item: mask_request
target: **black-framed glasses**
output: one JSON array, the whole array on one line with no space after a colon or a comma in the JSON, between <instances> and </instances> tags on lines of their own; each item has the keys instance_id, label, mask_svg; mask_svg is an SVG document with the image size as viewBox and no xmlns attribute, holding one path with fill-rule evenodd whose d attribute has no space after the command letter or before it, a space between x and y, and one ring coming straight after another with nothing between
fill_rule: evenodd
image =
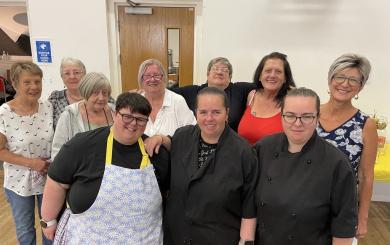
<instances>
[{"instance_id":1,"label":"black-framed glasses","mask_svg":"<svg viewBox=\"0 0 390 245\"><path fill-rule=\"evenodd\" d=\"M337 84L341 84L345 82L346 81L347 81L349 85L354 87L359 86L362 84L362 81L353 77L348 77L341 75L336 75L333 79Z\"/></svg>"},{"instance_id":2,"label":"black-framed glasses","mask_svg":"<svg viewBox=\"0 0 390 245\"><path fill-rule=\"evenodd\" d=\"M284 113L286 114L282 114L282 116L285 122L290 123L288 124L292 124L294 123L299 119L302 124L304 125L308 125L312 123L317 116L312 114L306 114L299 116L296 115L291 113Z\"/></svg>"},{"instance_id":3,"label":"black-framed glasses","mask_svg":"<svg viewBox=\"0 0 390 245\"><path fill-rule=\"evenodd\" d=\"M118 111L117 113L120 115L121 115L123 123L129 124L136 120L136 124L139 126L145 126L147 124L148 120L147 118L137 117L134 116L130 114L123 114Z\"/></svg>"},{"instance_id":4,"label":"black-framed glasses","mask_svg":"<svg viewBox=\"0 0 390 245\"><path fill-rule=\"evenodd\" d=\"M156 80L161 80L163 76L163 74L144 74L142 77L144 78L142 79L149 80L153 78Z\"/></svg>"}]
</instances>

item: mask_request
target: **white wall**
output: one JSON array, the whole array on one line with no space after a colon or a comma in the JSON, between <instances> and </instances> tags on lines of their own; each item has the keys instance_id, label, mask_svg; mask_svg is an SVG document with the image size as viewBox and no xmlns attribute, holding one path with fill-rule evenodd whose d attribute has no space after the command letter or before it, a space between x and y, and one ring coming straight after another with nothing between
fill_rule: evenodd
<instances>
[{"instance_id":1,"label":"white wall","mask_svg":"<svg viewBox=\"0 0 390 245\"><path fill-rule=\"evenodd\" d=\"M233 80L251 81L254 70L262 57L273 51L287 53L297 85L309 87L318 92L323 102L328 99L327 88L327 72L330 65L337 57L346 52L355 52L366 56L372 62L372 70L371 77L355 104L364 111L368 113L373 113L375 109L378 113L385 114L390 119L389 103L390 77L389 57L390 53L390 1L386 0L270 0L248 0L244 1L218 0L204 0L203 19L204 24L202 46L204 56L199 67L201 71L206 71L207 61L216 56L224 56L230 58L234 69Z\"/></svg>"},{"instance_id":2,"label":"white wall","mask_svg":"<svg viewBox=\"0 0 390 245\"><path fill-rule=\"evenodd\" d=\"M359 108L368 113L376 112L386 115L390 120L390 111L385 106L390 104L388 93L390 85L387 81L390 77L390 70L388 58L390 54L390 0L244 0L240 1L224 0L204 0L196 10L195 31L194 83L199 84L205 81L207 64L210 59L220 55L230 59L234 68L233 81L251 81L254 70L261 58L272 51L279 51L288 55L297 85L309 87L317 91L323 101L327 101L327 70L334 59L346 52L355 52L365 55L372 63L372 75L356 103ZM111 77L114 94L121 92L118 71L117 42L115 32L115 12L112 8L114 2L125 2L125 0L70 0L66 1L54 0L28 0L28 10L30 31L32 38L46 37L52 39L54 61L53 65L43 66L46 84L46 93L55 88L62 88L62 82L59 76L59 61L64 56L74 56L84 61L88 71L100 71ZM195 0L149 1L139 0L143 3L147 2L167 4L181 4L199 2Z\"/></svg>"},{"instance_id":3,"label":"white wall","mask_svg":"<svg viewBox=\"0 0 390 245\"><path fill-rule=\"evenodd\" d=\"M30 36L32 44L34 62L36 62L34 40L43 38L51 40L52 49L53 63L48 65L40 65L44 73L44 86L43 97L47 97L53 89L63 89L63 84L60 75L59 67L62 58L69 56L78 58L84 62L88 71L100 71L110 78L109 59L109 50L106 11L106 4L105 0L69 0L65 1L55 0L27 0L27 5L29 21Z\"/></svg>"}]
</instances>

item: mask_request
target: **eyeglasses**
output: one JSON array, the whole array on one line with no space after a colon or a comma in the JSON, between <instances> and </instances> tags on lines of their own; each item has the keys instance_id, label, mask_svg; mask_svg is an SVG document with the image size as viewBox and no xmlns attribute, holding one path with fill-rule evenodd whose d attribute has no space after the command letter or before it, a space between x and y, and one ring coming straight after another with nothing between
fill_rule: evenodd
<instances>
[{"instance_id":1,"label":"eyeglasses","mask_svg":"<svg viewBox=\"0 0 390 245\"><path fill-rule=\"evenodd\" d=\"M349 85L354 87L358 86L362 84L361 80L355 79L357 78L343 76L339 75L337 76L336 76L332 79L338 84L342 84L347 80Z\"/></svg>"},{"instance_id":2,"label":"eyeglasses","mask_svg":"<svg viewBox=\"0 0 390 245\"><path fill-rule=\"evenodd\" d=\"M139 126L145 126L147 124L148 120L147 118L137 117L134 116L130 114L123 114L118 111L117 113L120 115L121 115L123 123L129 124L136 120L136 124Z\"/></svg>"},{"instance_id":3,"label":"eyeglasses","mask_svg":"<svg viewBox=\"0 0 390 245\"><path fill-rule=\"evenodd\" d=\"M229 69L225 67L219 67L213 66L212 68L211 66L211 71L216 72L229 73Z\"/></svg>"},{"instance_id":4,"label":"eyeglasses","mask_svg":"<svg viewBox=\"0 0 390 245\"><path fill-rule=\"evenodd\" d=\"M76 71L70 72L72 71L67 71L61 74L63 75L61 76L66 77L70 77L72 75L78 77L82 76L84 73L85 72L80 71Z\"/></svg>"},{"instance_id":5,"label":"eyeglasses","mask_svg":"<svg viewBox=\"0 0 390 245\"><path fill-rule=\"evenodd\" d=\"M145 74L141 77L145 80L151 80L149 79L154 78L154 80L161 80L163 76L163 74L155 74L151 75L147 74Z\"/></svg>"},{"instance_id":6,"label":"eyeglasses","mask_svg":"<svg viewBox=\"0 0 390 245\"><path fill-rule=\"evenodd\" d=\"M294 114L290 113L286 113L282 115L282 116L285 122L290 123L288 124L293 124L299 119L302 124L304 125L308 125L312 123L317 116L312 114L305 114L301 116L297 116Z\"/></svg>"}]
</instances>

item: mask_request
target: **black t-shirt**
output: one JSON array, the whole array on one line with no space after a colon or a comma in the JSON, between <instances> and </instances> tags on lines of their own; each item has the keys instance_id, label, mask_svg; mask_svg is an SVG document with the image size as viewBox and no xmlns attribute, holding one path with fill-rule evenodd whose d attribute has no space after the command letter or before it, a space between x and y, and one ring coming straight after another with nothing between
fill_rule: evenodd
<instances>
[{"instance_id":1,"label":"black t-shirt","mask_svg":"<svg viewBox=\"0 0 390 245\"><path fill-rule=\"evenodd\" d=\"M94 202L98 193L104 172L107 140L110 128L105 127L83 133L78 134L63 146L52 163L49 168L48 175L55 181L64 184L70 185L67 195L67 201L73 213L81 213L87 210ZM142 160L142 155L138 143L131 145L125 145L121 144L114 139L113 143L112 164L121 167L133 169L138 169ZM169 185L170 163L170 157L168 151L162 147L158 154L154 154L150 159L155 169L156 176L161 192L167 191ZM144 140L147 136L143 135Z\"/></svg>"}]
</instances>

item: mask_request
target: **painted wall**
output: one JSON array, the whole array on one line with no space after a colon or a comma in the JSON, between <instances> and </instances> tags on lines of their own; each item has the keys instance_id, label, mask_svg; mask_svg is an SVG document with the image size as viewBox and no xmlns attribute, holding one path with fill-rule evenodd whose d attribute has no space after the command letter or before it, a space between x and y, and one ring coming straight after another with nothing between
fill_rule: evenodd
<instances>
[{"instance_id":1,"label":"painted wall","mask_svg":"<svg viewBox=\"0 0 390 245\"><path fill-rule=\"evenodd\" d=\"M32 44L32 48L36 49L34 44L36 39L46 39L51 40L53 63L46 65L40 65L44 73L44 86L43 97L47 97L52 90L64 88L60 75L60 70L59 70L61 59L68 56L78 58L84 62L88 71L100 71L110 78L109 59L109 51L107 23L107 16L106 2L103 0L85 0L81 1L73 0L66 1L54 0L27 0L27 5L29 21L30 37ZM33 58L36 62L35 52L33 50Z\"/></svg>"},{"instance_id":2,"label":"painted wall","mask_svg":"<svg viewBox=\"0 0 390 245\"><path fill-rule=\"evenodd\" d=\"M371 1L359 0L262 0L232 1L204 0L203 18L204 26L202 33L203 58L199 67L201 71L206 70L208 60L217 56L224 56L230 59L234 69L233 80L251 81L254 70L263 56L273 51L279 51L288 55L297 85L311 88L318 92L323 102L328 99L327 88L327 74L330 64L340 55L347 52L355 52L366 56L372 62L372 71L370 79L355 104L364 111L368 113L373 113L374 109L381 114L386 114L390 120L389 104L390 78L389 60L390 50L390 34L389 30L390 16L390 2L386 0L375 0Z\"/></svg>"},{"instance_id":3,"label":"painted wall","mask_svg":"<svg viewBox=\"0 0 390 245\"><path fill-rule=\"evenodd\" d=\"M327 100L327 71L333 60L344 52L355 52L367 56L372 63L372 75L356 103L359 108L368 113L373 113L374 109L380 114L385 114L390 120L390 111L384 106L390 104L388 93L390 85L387 81L390 77L390 71L387 58L390 54L390 35L389 31L390 15L390 1L386 0L261 0L245 0L241 1L223 0L202 0L200 7L196 9L194 83L199 84L205 81L207 64L210 59L220 55L230 59L234 68L233 81L251 81L254 70L261 58L272 51L279 51L288 55L297 85L312 88L318 92L323 101ZM43 66L46 81L45 92L63 87L59 74L59 61L64 56L74 56L84 60L88 71L101 71L111 78L114 94L119 93L117 42L115 34L115 10L110 9L114 2L126 2L122 0L70 0L66 1L52 0L27 0L31 39L43 37L52 39L54 61L52 65ZM180 4L197 1L140 1L142 3L149 2L171 4Z\"/></svg>"}]
</instances>

